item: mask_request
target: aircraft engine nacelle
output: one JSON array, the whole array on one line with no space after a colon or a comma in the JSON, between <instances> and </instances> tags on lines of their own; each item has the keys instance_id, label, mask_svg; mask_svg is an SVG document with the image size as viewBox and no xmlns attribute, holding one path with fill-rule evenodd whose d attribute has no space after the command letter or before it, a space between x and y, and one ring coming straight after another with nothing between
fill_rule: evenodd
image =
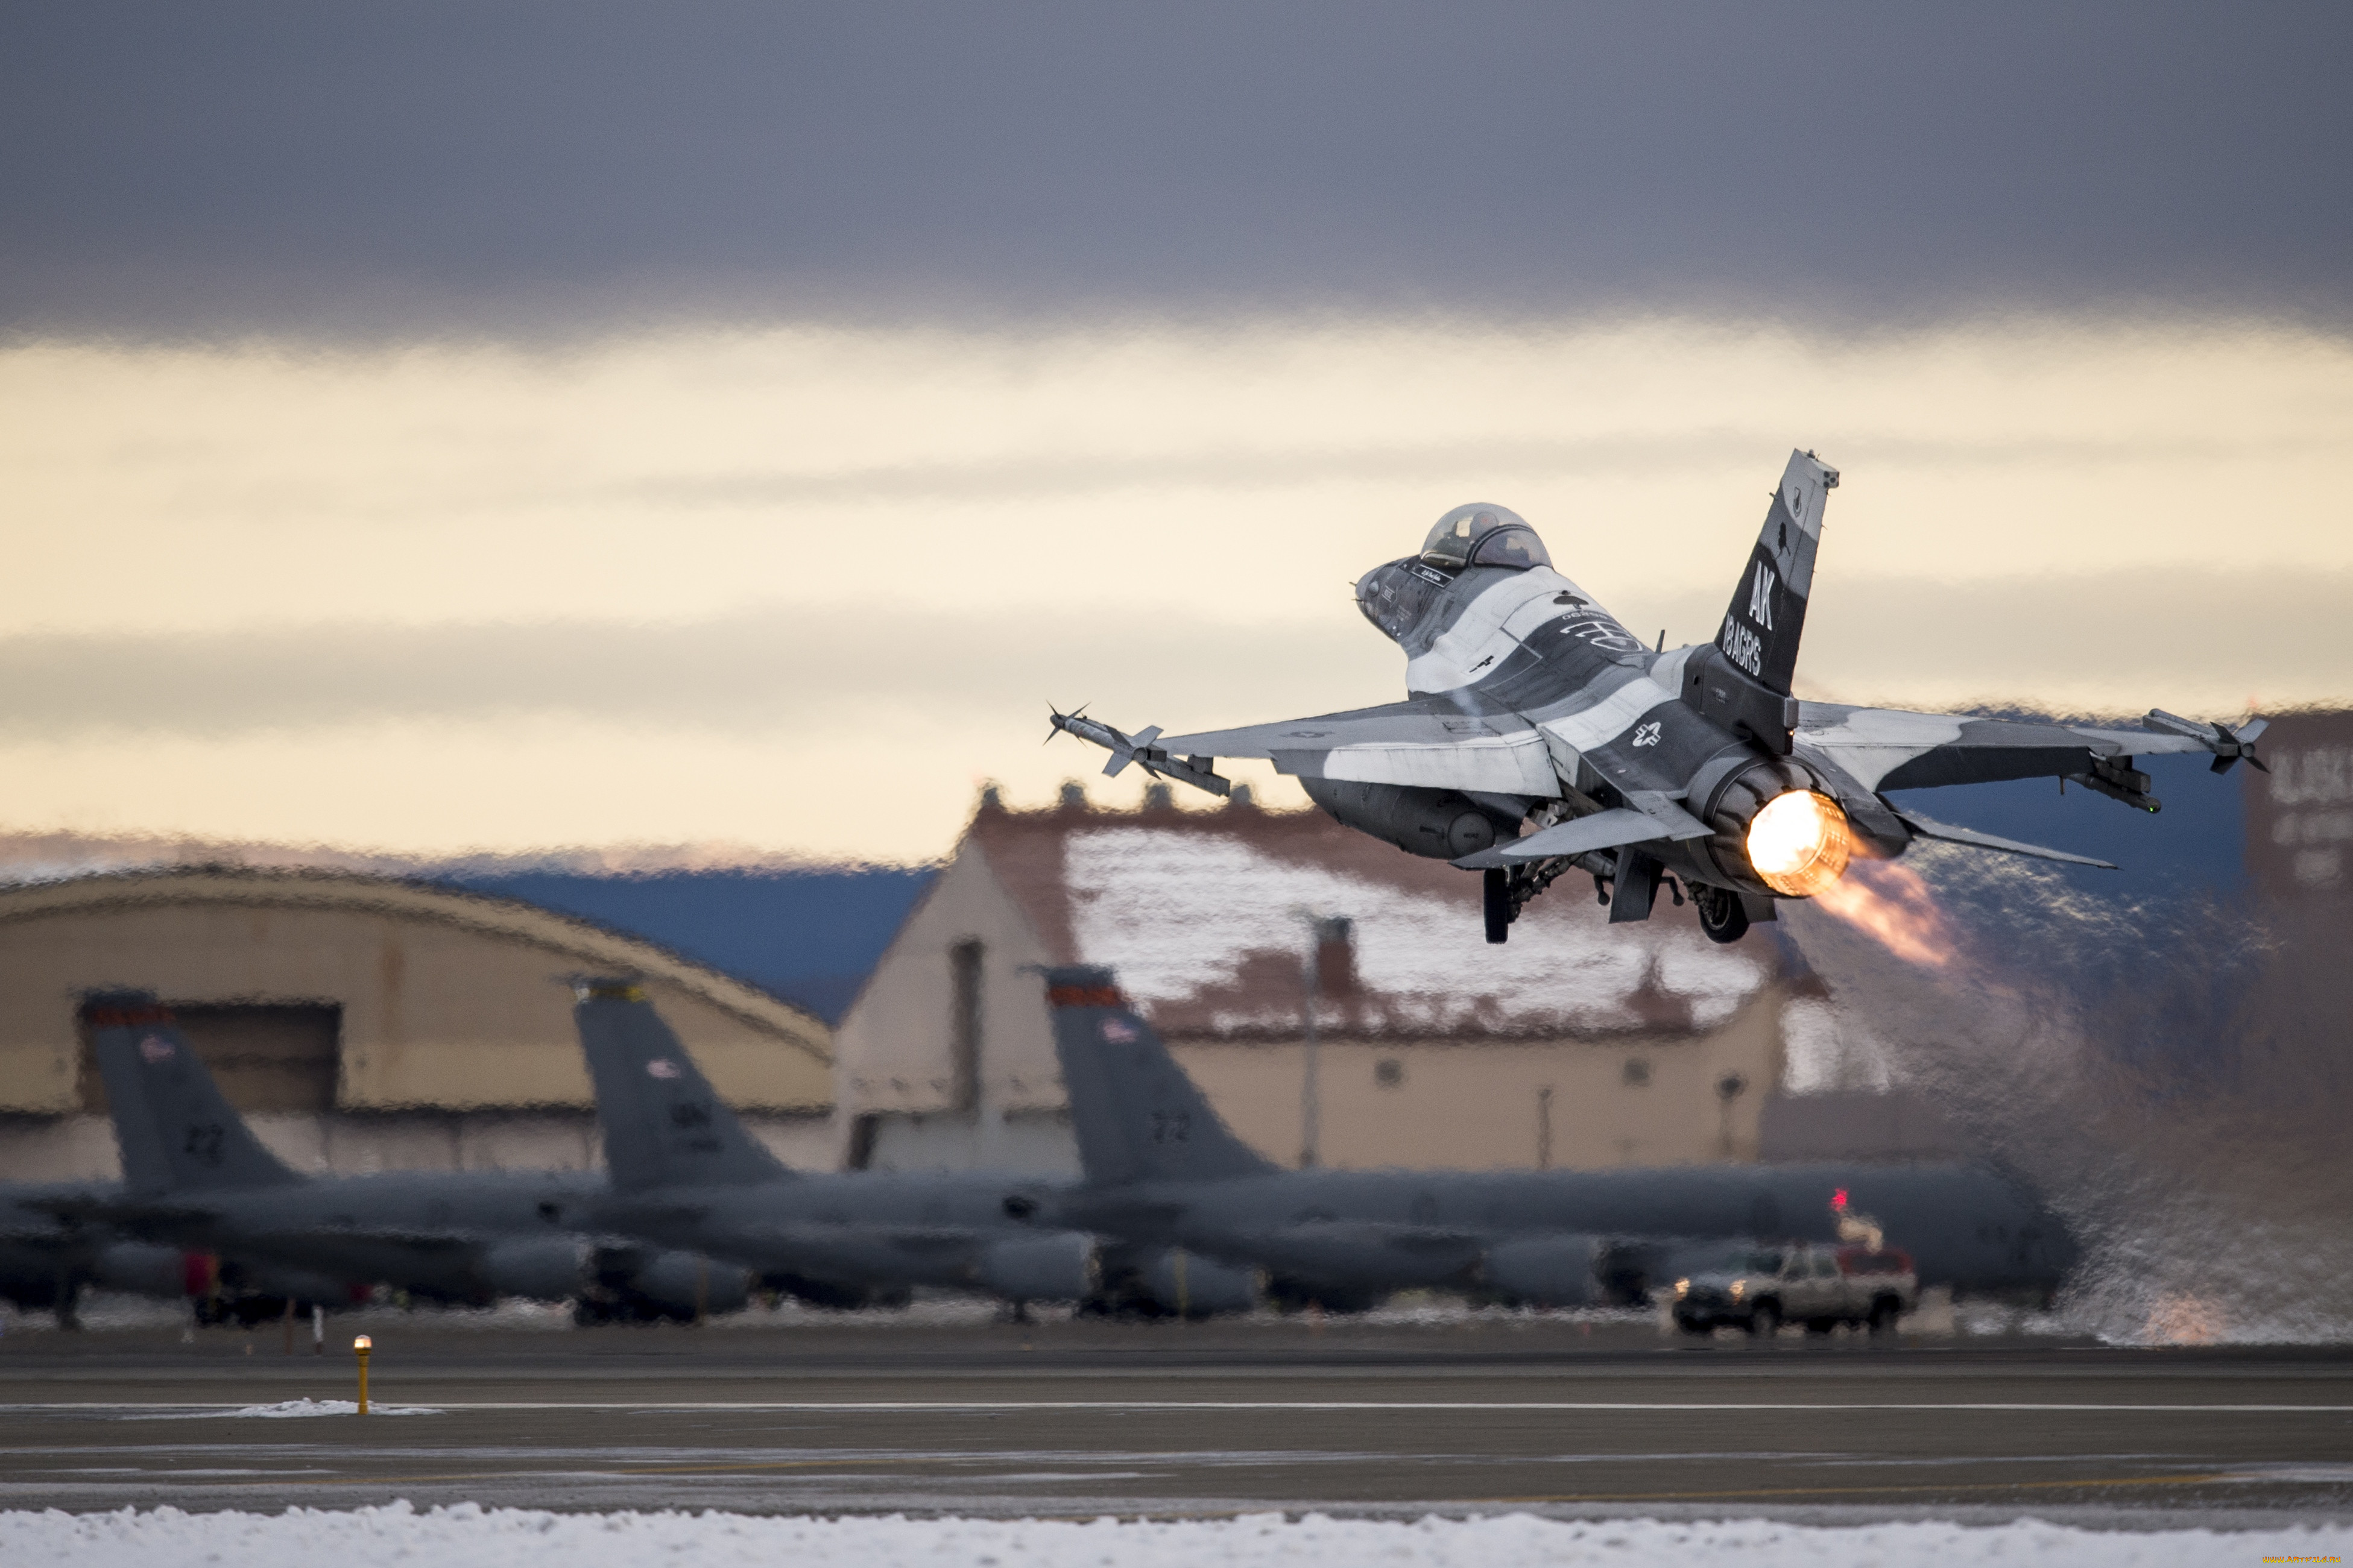
<instances>
[{"instance_id":1,"label":"aircraft engine nacelle","mask_svg":"<svg viewBox=\"0 0 2353 1568\"><path fill-rule=\"evenodd\" d=\"M493 1295L557 1302L579 1295L586 1283L586 1247L577 1240L565 1237L543 1237L501 1242L485 1250L480 1269L483 1286Z\"/></svg>"},{"instance_id":2,"label":"aircraft engine nacelle","mask_svg":"<svg viewBox=\"0 0 2353 1568\"><path fill-rule=\"evenodd\" d=\"M1082 1300L1093 1291L1100 1277L1092 1238L1080 1233L1065 1232L1000 1241L988 1246L980 1258L979 1281L994 1293L1015 1301Z\"/></svg>"},{"instance_id":3,"label":"aircraft engine nacelle","mask_svg":"<svg viewBox=\"0 0 2353 1568\"><path fill-rule=\"evenodd\" d=\"M1857 835L1832 790L1802 763L1790 757L1757 761L1725 777L1710 798L1704 818L1714 831L1703 848L1727 881L1752 891L1808 898L1839 879L1849 862Z\"/></svg>"},{"instance_id":4,"label":"aircraft engine nacelle","mask_svg":"<svg viewBox=\"0 0 2353 1568\"><path fill-rule=\"evenodd\" d=\"M1451 790L1303 777L1300 782L1314 803L1341 823L1420 856L1451 860L1492 847L1499 834L1499 821L1461 795Z\"/></svg>"},{"instance_id":5,"label":"aircraft engine nacelle","mask_svg":"<svg viewBox=\"0 0 2353 1568\"><path fill-rule=\"evenodd\" d=\"M110 1289L164 1299L207 1294L215 1277L212 1260L204 1255L187 1253L178 1247L125 1241L104 1247L91 1258L90 1276L95 1282Z\"/></svg>"},{"instance_id":6,"label":"aircraft engine nacelle","mask_svg":"<svg viewBox=\"0 0 2353 1568\"><path fill-rule=\"evenodd\" d=\"M628 1290L680 1316L689 1317L725 1313L743 1308L750 1299L752 1279L747 1270L688 1251L664 1251L652 1256L627 1282Z\"/></svg>"},{"instance_id":7,"label":"aircraft engine nacelle","mask_svg":"<svg viewBox=\"0 0 2353 1568\"><path fill-rule=\"evenodd\" d=\"M1585 1306L1601 1301L1604 1293L1595 1268L1599 1246L1593 1236L1552 1235L1510 1241L1490 1248L1482 1268L1484 1283L1497 1294L1527 1304L1553 1307Z\"/></svg>"},{"instance_id":8,"label":"aircraft engine nacelle","mask_svg":"<svg viewBox=\"0 0 2353 1568\"><path fill-rule=\"evenodd\" d=\"M1195 1318L1219 1314L1249 1312L1257 1303L1261 1283L1258 1269L1226 1265L1179 1248L1157 1253L1137 1271L1135 1289L1160 1309L1179 1316Z\"/></svg>"}]
</instances>

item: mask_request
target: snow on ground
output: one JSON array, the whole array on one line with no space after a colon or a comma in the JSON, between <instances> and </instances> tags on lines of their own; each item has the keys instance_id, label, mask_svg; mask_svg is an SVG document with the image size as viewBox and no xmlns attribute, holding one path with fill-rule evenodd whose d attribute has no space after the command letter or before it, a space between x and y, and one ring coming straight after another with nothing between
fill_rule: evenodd
<instances>
[{"instance_id":1,"label":"snow on ground","mask_svg":"<svg viewBox=\"0 0 2353 1568\"><path fill-rule=\"evenodd\" d=\"M2339 1560L2353 1548L2353 1528L2316 1527L2253 1531L2090 1531L2031 1521L1987 1528L1930 1522L1829 1528L1753 1521L1699 1522L1547 1521L1527 1515L1398 1522L1264 1514L1207 1520L1060 1521L784 1517L668 1513L565 1514L463 1505L421 1512L398 1503L357 1510L190 1514L171 1509L75 1516L58 1511L0 1513L0 1562L132 1568L188 1568L225 1563L242 1568L373 1568L376 1565L522 1568L1326 1568L1337 1563L1394 1568L1544 1568L1672 1563L1736 1563L1742 1568L1878 1568L1888 1563L2052 1565L2083 1568Z\"/></svg>"},{"instance_id":2,"label":"snow on ground","mask_svg":"<svg viewBox=\"0 0 2353 1568\"><path fill-rule=\"evenodd\" d=\"M258 1418L277 1419L356 1415L360 1413L355 1400L302 1398L225 1410L213 1409L133 1415L130 1419L158 1420L185 1420L227 1418ZM439 1415L445 1412L428 1407L397 1406L371 1403L370 1416Z\"/></svg>"}]
</instances>

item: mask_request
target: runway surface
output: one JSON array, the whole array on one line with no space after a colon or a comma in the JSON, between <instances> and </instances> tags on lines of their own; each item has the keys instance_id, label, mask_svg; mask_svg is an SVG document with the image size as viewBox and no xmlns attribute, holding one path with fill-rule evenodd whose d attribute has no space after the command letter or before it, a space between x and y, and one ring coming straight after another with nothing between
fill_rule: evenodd
<instances>
[{"instance_id":1,"label":"runway surface","mask_svg":"<svg viewBox=\"0 0 2353 1568\"><path fill-rule=\"evenodd\" d=\"M16 1334L0 1342L0 1507L90 1510L164 1504L195 1510L473 1502L544 1508L1172 1517L1280 1509L1367 1515L1526 1511L1560 1515L1771 1516L1823 1522L1917 1517L2227 1527L2353 1519L2353 1355L2340 1350L2126 1350L2045 1339L1674 1342L1646 1325L1528 1321L1435 1326L997 1324L945 1328L616 1328L565 1332L456 1331L419 1319L372 1325L376 1405L431 1414L272 1417L228 1413L287 1401L351 1399L354 1373L344 1324L323 1356L285 1354L278 1330Z\"/></svg>"}]
</instances>

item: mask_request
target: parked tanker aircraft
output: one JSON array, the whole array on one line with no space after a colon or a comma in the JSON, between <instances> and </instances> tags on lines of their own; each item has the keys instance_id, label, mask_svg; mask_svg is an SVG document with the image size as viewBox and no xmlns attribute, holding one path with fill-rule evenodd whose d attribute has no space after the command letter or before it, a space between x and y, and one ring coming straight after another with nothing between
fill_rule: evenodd
<instances>
[{"instance_id":1,"label":"parked tanker aircraft","mask_svg":"<svg viewBox=\"0 0 2353 1568\"><path fill-rule=\"evenodd\" d=\"M1079 1231L1042 1229L1016 1218L1037 1208L1041 1184L975 1173L924 1174L795 1172L757 1142L716 1093L639 987L628 979L584 979L575 984L575 1017L596 1091L613 1194L601 1213L611 1228L733 1261L771 1284L821 1305L848 1306L905 1296L916 1285L976 1290L1014 1300L1080 1300L1094 1288L1093 1240Z\"/></svg>"},{"instance_id":2,"label":"parked tanker aircraft","mask_svg":"<svg viewBox=\"0 0 2353 1568\"><path fill-rule=\"evenodd\" d=\"M1195 1289L1226 1289L1261 1272L1275 1297L1359 1308L1395 1289L1417 1287L1474 1290L1543 1306L1636 1299L1675 1257L1724 1239L1838 1241L1842 1219L1864 1210L1914 1258L1923 1282L1984 1291L2053 1292L2076 1255L2063 1225L2014 1184L1991 1171L1963 1165L1823 1164L1572 1171L1441 1172L1291 1170L1278 1167L1230 1132L1148 1023L1124 1001L1108 969L1071 966L1045 973L1054 1032L1086 1181L1058 1192L1041 1221L1090 1227L1159 1259L1193 1253Z\"/></svg>"},{"instance_id":3,"label":"parked tanker aircraft","mask_svg":"<svg viewBox=\"0 0 2353 1568\"><path fill-rule=\"evenodd\" d=\"M2233 729L2153 710L2134 728L2031 722L1800 701L1791 692L1828 496L1840 474L1810 452L1793 452L1713 644L1648 647L1555 566L1534 529L1505 507L1473 502L1441 516L1417 553L1370 570L1355 584L1359 609L1407 655L1407 700L1377 707L1237 729L1164 737L1156 726L1132 736L1092 718L1054 713L1053 727L1110 749L1109 774L1130 765L1223 795L1218 757L1267 758L1337 820L1409 850L1484 873L1486 937L1500 943L1526 901L1569 870L1590 873L1617 922L1646 920L1663 878L1680 901L1686 889L1711 939L1732 942L1786 898L1810 898L1839 880L1853 854L1889 858L1922 837L2113 869L2107 863L1941 823L1885 798L1889 791L2055 775L2150 813L2159 809L2137 755L2211 752L2216 773L2254 754L2261 720Z\"/></svg>"},{"instance_id":4,"label":"parked tanker aircraft","mask_svg":"<svg viewBox=\"0 0 2353 1568\"><path fill-rule=\"evenodd\" d=\"M86 1210L119 1201L121 1189L118 1183L9 1184L0 1186L0 1299L23 1310L51 1310L62 1327L75 1325L77 1305L84 1290L95 1287L164 1299L236 1300L256 1287L234 1271L225 1279L216 1259L204 1254L126 1238L109 1226L79 1217ZM313 1276L287 1270L257 1282L273 1289L272 1306L320 1281Z\"/></svg>"},{"instance_id":5,"label":"parked tanker aircraft","mask_svg":"<svg viewBox=\"0 0 2353 1568\"><path fill-rule=\"evenodd\" d=\"M336 1307L379 1282L427 1299L478 1304L509 1295L552 1301L574 1299L628 1315L688 1317L742 1305L750 1289L744 1273L702 1258L608 1237L598 1224L605 1183L594 1173L400 1173L314 1179L294 1171L263 1146L223 1095L167 1009L147 993L125 992L90 997L87 1011L121 1156L125 1179L117 1190L48 1202L59 1218L115 1226L145 1242L218 1257L224 1285Z\"/></svg>"}]
</instances>

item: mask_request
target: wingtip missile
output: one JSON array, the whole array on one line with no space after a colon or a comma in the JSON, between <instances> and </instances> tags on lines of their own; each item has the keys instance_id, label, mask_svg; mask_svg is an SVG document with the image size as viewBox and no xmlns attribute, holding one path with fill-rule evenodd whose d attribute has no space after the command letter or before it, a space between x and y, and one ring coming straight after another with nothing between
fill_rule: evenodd
<instances>
[{"instance_id":1,"label":"wingtip missile","mask_svg":"<svg viewBox=\"0 0 2353 1568\"><path fill-rule=\"evenodd\" d=\"M1214 772L1214 758L1174 757L1155 743L1163 731L1155 724L1131 737L1113 726L1079 713L1064 714L1050 710L1052 729L1109 750L1112 754L1103 772L1115 777L1133 762L1152 775L1183 782L1219 797L1229 794L1230 782Z\"/></svg>"},{"instance_id":2,"label":"wingtip missile","mask_svg":"<svg viewBox=\"0 0 2353 1568\"><path fill-rule=\"evenodd\" d=\"M2211 771L2222 774L2242 758L2259 772L2271 772L2256 753L2255 742L2268 726L2268 721L2255 717L2234 730L2221 723L2193 721L2154 708L2142 720L2144 729L2198 741L2215 754Z\"/></svg>"}]
</instances>

